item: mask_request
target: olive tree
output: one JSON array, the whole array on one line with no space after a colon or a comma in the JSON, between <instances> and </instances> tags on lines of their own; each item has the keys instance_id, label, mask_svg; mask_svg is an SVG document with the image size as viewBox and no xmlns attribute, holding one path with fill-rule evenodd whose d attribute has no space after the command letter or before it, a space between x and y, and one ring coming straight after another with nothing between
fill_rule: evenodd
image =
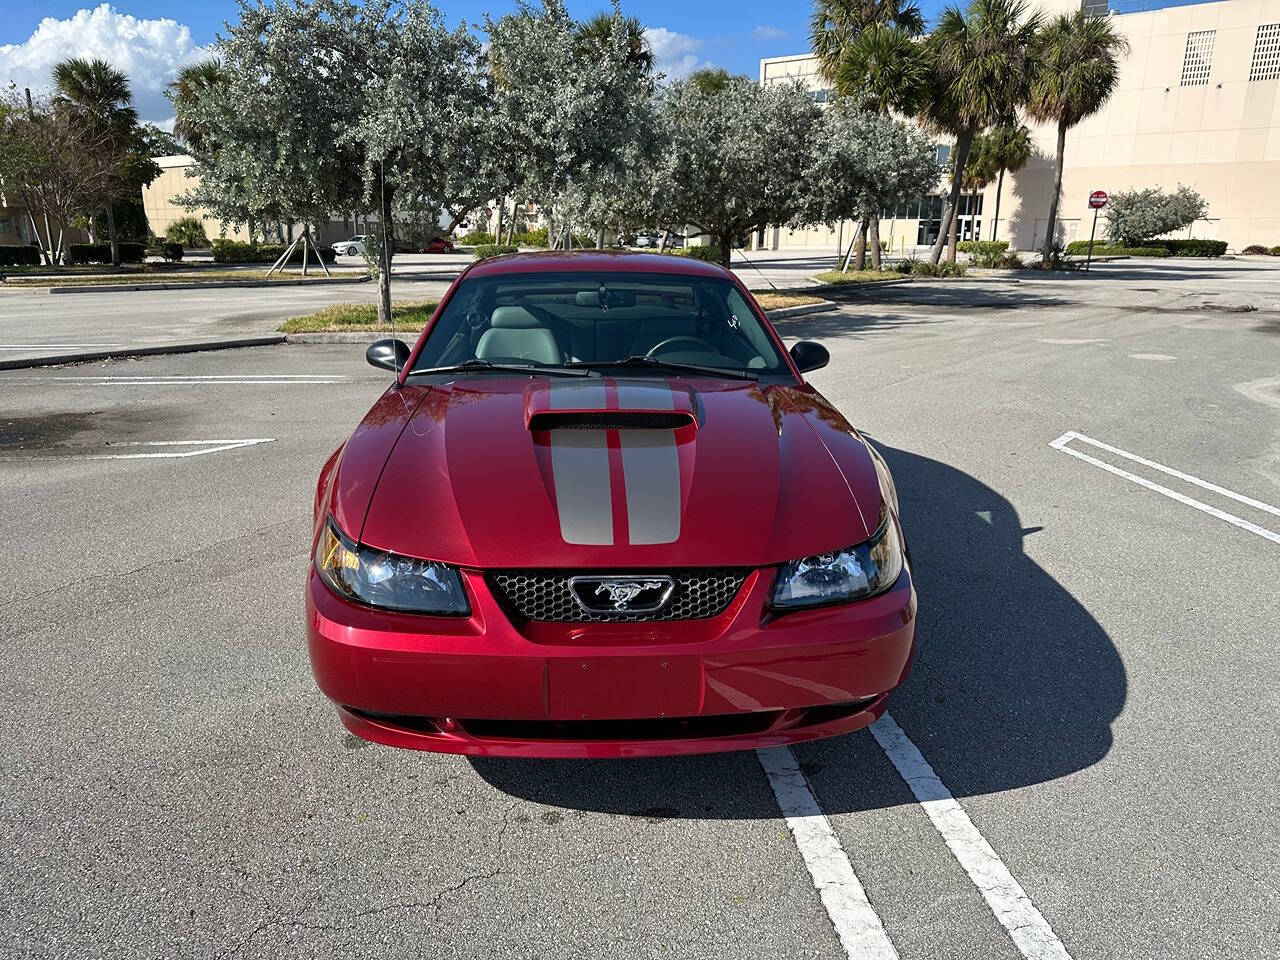
<instances>
[{"instance_id":1,"label":"olive tree","mask_svg":"<svg viewBox=\"0 0 1280 960\"><path fill-rule=\"evenodd\" d=\"M538 6L519 0L515 12L486 22L496 110L495 122L519 145L514 152L513 188L518 195L537 202L558 221L573 211L594 211L593 220L617 198L620 183L627 193L637 158L630 146L646 138L654 86L645 59L637 56L633 24L622 16L615 1L607 34L600 21L593 28L591 42L585 42L581 26L571 18L562 0L544 0ZM551 237L567 232L568 223L556 223Z\"/></svg>"},{"instance_id":2,"label":"olive tree","mask_svg":"<svg viewBox=\"0 0 1280 960\"><path fill-rule=\"evenodd\" d=\"M1157 187L1111 194L1105 213L1108 237L1126 247L1140 245L1143 241L1189 227L1196 221L1207 216L1208 208L1205 199L1192 188L1179 184L1174 191L1167 193Z\"/></svg>"},{"instance_id":3,"label":"olive tree","mask_svg":"<svg viewBox=\"0 0 1280 960\"><path fill-rule=\"evenodd\" d=\"M456 187L457 169L463 169L488 94L480 68L481 45L464 23L451 31L428 0L280 0L269 7L241 0L240 18L214 46L221 69L219 81L195 89L187 118L196 128L207 132L208 149L195 152L201 182L188 201L209 206L218 216L242 224L251 217L308 223L329 219L338 210L375 209L383 226L390 225L397 195L441 203ZM390 323L390 268L392 230L380 230L378 315L380 323Z\"/></svg>"},{"instance_id":4,"label":"olive tree","mask_svg":"<svg viewBox=\"0 0 1280 960\"><path fill-rule=\"evenodd\" d=\"M824 114L813 139L811 157L804 175L807 195L792 221L796 223L821 223L833 228L839 221L854 220L864 224L882 212L927 195L937 186L941 173L933 140L917 127L882 114L867 112L848 98L833 103ZM849 251L845 253L841 269L848 269Z\"/></svg>"},{"instance_id":5,"label":"olive tree","mask_svg":"<svg viewBox=\"0 0 1280 960\"><path fill-rule=\"evenodd\" d=\"M663 223L689 224L719 249L721 263L729 265L732 242L766 225L793 221L806 201L805 176L814 134L819 124L819 110L808 93L794 85L760 87L741 76L714 83L702 83L697 75L667 87L660 95L658 119L665 148L659 161L662 178L666 183Z\"/></svg>"}]
</instances>

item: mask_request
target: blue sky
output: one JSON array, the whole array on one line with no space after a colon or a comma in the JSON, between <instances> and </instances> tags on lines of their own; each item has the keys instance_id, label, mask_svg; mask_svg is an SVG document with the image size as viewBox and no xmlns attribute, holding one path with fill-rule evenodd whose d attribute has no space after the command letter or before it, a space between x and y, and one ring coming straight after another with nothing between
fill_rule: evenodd
<instances>
[{"instance_id":1,"label":"blue sky","mask_svg":"<svg viewBox=\"0 0 1280 960\"><path fill-rule=\"evenodd\" d=\"M202 0L181 3L161 0L0 0L0 88L11 82L38 90L47 85L50 66L59 60L72 55L102 56L126 71L132 78L136 101L144 119L162 123L171 113L162 91L177 69L200 56L226 20L238 17L236 0ZM624 0L623 12L638 17L647 27L661 68L670 76L679 76L711 64L756 77L760 57L802 52L806 49L810 0ZM514 0L437 0L437 5L452 23L462 19L480 25L486 12L497 16L514 8ZM608 0L569 0L570 11L579 18L609 8ZM929 0L930 8L940 6L941 0Z\"/></svg>"}]
</instances>

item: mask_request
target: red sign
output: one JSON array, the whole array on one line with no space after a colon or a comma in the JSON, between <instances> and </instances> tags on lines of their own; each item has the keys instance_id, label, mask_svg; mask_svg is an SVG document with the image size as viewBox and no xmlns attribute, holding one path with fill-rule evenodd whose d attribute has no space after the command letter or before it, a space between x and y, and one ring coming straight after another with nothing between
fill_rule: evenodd
<instances>
[{"instance_id":1,"label":"red sign","mask_svg":"<svg viewBox=\"0 0 1280 960\"><path fill-rule=\"evenodd\" d=\"M1108 194L1104 191L1099 190L1091 193L1089 199L1089 206L1094 209L1100 209L1106 206L1109 199Z\"/></svg>"}]
</instances>

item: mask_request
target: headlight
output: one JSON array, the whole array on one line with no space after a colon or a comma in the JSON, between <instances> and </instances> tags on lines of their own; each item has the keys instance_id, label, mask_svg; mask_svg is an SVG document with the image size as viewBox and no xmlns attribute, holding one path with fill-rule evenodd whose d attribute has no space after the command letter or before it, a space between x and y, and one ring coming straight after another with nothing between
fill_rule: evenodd
<instances>
[{"instance_id":1,"label":"headlight","mask_svg":"<svg viewBox=\"0 0 1280 960\"><path fill-rule=\"evenodd\" d=\"M903 568L902 548L896 526L887 511L876 534L862 544L842 550L808 557L788 563L778 573L770 603L776 609L787 610L862 599L885 592L896 582Z\"/></svg>"},{"instance_id":2,"label":"headlight","mask_svg":"<svg viewBox=\"0 0 1280 960\"><path fill-rule=\"evenodd\" d=\"M443 615L467 615L471 610L457 569L440 563L419 560L357 546L341 533L330 520L319 537L315 557L316 570L329 587L342 596L368 605L392 610Z\"/></svg>"}]
</instances>

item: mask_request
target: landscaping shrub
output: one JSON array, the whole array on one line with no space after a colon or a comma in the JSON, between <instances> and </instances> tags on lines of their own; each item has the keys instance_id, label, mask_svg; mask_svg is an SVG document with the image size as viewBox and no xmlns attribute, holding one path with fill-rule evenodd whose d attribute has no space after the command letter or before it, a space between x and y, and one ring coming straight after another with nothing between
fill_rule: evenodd
<instances>
[{"instance_id":1,"label":"landscaping shrub","mask_svg":"<svg viewBox=\"0 0 1280 960\"><path fill-rule=\"evenodd\" d=\"M260 244L220 239L212 242L213 257L214 263L233 263L272 264L282 255L286 247L280 244ZM331 248L326 247L319 250L326 264L334 262L335 254ZM287 263L293 264L302 262L302 246L298 245ZM309 262L314 258L314 250L307 255Z\"/></svg>"},{"instance_id":2,"label":"landscaping shrub","mask_svg":"<svg viewBox=\"0 0 1280 960\"><path fill-rule=\"evenodd\" d=\"M171 244L178 244L184 247L204 249L210 245L201 220L193 216L187 216L176 220L169 226L164 239Z\"/></svg>"},{"instance_id":3,"label":"landscaping shrub","mask_svg":"<svg viewBox=\"0 0 1280 960\"><path fill-rule=\"evenodd\" d=\"M1275 255L1276 250L1280 248L1270 248L1257 244L1252 244L1245 247L1242 251L1242 255Z\"/></svg>"},{"instance_id":4,"label":"landscaping shrub","mask_svg":"<svg viewBox=\"0 0 1280 960\"><path fill-rule=\"evenodd\" d=\"M527 231L516 233L512 239L512 243L517 246L526 246L546 248L549 243L547 227L540 227L531 231Z\"/></svg>"},{"instance_id":5,"label":"landscaping shrub","mask_svg":"<svg viewBox=\"0 0 1280 960\"><path fill-rule=\"evenodd\" d=\"M41 262L40 252L36 247L28 246L0 246L0 266L39 266Z\"/></svg>"},{"instance_id":6,"label":"landscaping shrub","mask_svg":"<svg viewBox=\"0 0 1280 960\"><path fill-rule=\"evenodd\" d=\"M1108 238L1113 244L1121 246L1138 246L1148 244L1147 239L1182 230L1207 216L1208 208L1206 201L1194 190L1180 184L1173 192L1166 193L1158 188L1112 193L1105 213Z\"/></svg>"},{"instance_id":7,"label":"landscaping shrub","mask_svg":"<svg viewBox=\"0 0 1280 960\"><path fill-rule=\"evenodd\" d=\"M518 248L514 246L491 244L482 244L475 247L474 254L476 260L483 260L499 256L518 252Z\"/></svg>"},{"instance_id":8,"label":"landscaping shrub","mask_svg":"<svg viewBox=\"0 0 1280 960\"><path fill-rule=\"evenodd\" d=\"M497 244L497 240L492 233L482 230L474 230L457 239L457 243L461 245L473 246L476 245L493 245Z\"/></svg>"},{"instance_id":9,"label":"landscaping shrub","mask_svg":"<svg viewBox=\"0 0 1280 960\"><path fill-rule=\"evenodd\" d=\"M1172 240L1154 240L1144 241L1144 246L1160 246L1166 248L1171 255L1179 257L1217 257L1225 254L1227 247L1227 243L1222 241L1199 239L1176 239Z\"/></svg>"},{"instance_id":10,"label":"landscaping shrub","mask_svg":"<svg viewBox=\"0 0 1280 960\"><path fill-rule=\"evenodd\" d=\"M172 242L157 242L146 248L146 257L157 256L162 257L168 262L177 262L183 260L184 250L182 243Z\"/></svg>"},{"instance_id":11,"label":"landscaping shrub","mask_svg":"<svg viewBox=\"0 0 1280 960\"><path fill-rule=\"evenodd\" d=\"M112 262L110 243L87 244L73 243L68 245L69 262L81 264L88 263L101 263L108 264ZM141 263L145 253L145 245L138 242L122 241L117 244L121 263Z\"/></svg>"},{"instance_id":12,"label":"landscaping shrub","mask_svg":"<svg viewBox=\"0 0 1280 960\"><path fill-rule=\"evenodd\" d=\"M1148 246L1126 247L1095 240L1093 247L1093 257L1108 256L1159 257L1167 257L1172 254L1167 247L1155 244L1160 242L1154 241ZM1089 252L1089 241L1074 241L1066 246L1066 255L1085 257Z\"/></svg>"},{"instance_id":13,"label":"landscaping shrub","mask_svg":"<svg viewBox=\"0 0 1280 960\"><path fill-rule=\"evenodd\" d=\"M936 278L944 278L963 277L966 272L965 264L942 262L936 265L928 261L908 258L892 265L891 269L901 273L917 277Z\"/></svg>"},{"instance_id":14,"label":"landscaping shrub","mask_svg":"<svg viewBox=\"0 0 1280 960\"><path fill-rule=\"evenodd\" d=\"M1270 254L1274 256L1280 256L1280 245L1270 247Z\"/></svg>"},{"instance_id":15,"label":"landscaping shrub","mask_svg":"<svg viewBox=\"0 0 1280 960\"><path fill-rule=\"evenodd\" d=\"M993 241L970 240L958 242L957 247L958 252L970 254L995 253L1003 253L1007 250L1009 245L1007 241Z\"/></svg>"},{"instance_id":16,"label":"landscaping shrub","mask_svg":"<svg viewBox=\"0 0 1280 960\"><path fill-rule=\"evenodd\" d=\"M721 264L721 252L718 246L710 245L706 246L692 246L677 250L667 251L675 255L688 257L718 264Z\"/></svg>"}]
</instances>

